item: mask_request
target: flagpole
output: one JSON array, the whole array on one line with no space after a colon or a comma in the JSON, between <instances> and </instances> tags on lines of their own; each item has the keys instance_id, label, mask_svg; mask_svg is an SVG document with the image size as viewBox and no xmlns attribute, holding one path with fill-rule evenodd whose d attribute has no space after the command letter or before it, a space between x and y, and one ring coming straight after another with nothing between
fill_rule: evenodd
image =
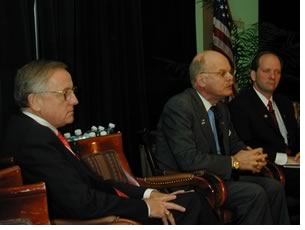
<instances>
[{"instance_id":1,"label":"flagpole","mask_svg":"<svg viewBox=\"0 0 305 230\"><path fill-rule=\"evenodd\" d=\"M37 19L38 21L37 6L37 0L34 0L34 11L33 9L34 15L34 25L35 41L35 46L36 58L38 61L39 57L39 39L38 28L38 24Z\"/></svg>"}]
</instances>

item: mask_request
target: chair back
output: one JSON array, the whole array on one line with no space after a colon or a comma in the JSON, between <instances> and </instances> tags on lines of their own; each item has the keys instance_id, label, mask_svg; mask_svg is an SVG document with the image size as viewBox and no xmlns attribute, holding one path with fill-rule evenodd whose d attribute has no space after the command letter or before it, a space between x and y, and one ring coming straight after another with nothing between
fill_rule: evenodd
<instances>
[{"instance_id":1,"label":"chair back","mask_svg":"<svg viewBox=\"0 0 305 230\"><path fill-rule=\"evenodd\" d=\"M47 203L46 188L44 182L38 183L12 187L0 188L0 210L2 210L0 213L0 220L10 220L13 225L16 220L15 224L18 223L18 220L23 219L28 220L32 224L49 224L48 207Z\"/></svg>"},{"instance_id":2,"label":"chair back","mask_svg":"<svg viewBox=\"0 0 305 230\"><path fill-rule=\"evenodd\" d=\"M116 133L108 135L90 138L77 141L76 145L79 153L78 153L81 158L97 175L101 177L105 180L110 179L122 182L133 184L138 186L139 184L135 179L128 162L124 153L123 147L122 134L120 133Z\"/></svg>"},{"instance_id":3,"label":"chair back","mask_svg":"<svg viewBox=\"0 0 305 230\"><path fill-rule=\"evenodd\" d=\"M156 150L156 131L150 131L149 129L145 128L144 129L138 132L140 139L140 152L142 160L141 164L143 176L156 176L163 175L163 171L160 169L156 163L156 158L155 160L154 154Z\"/></svg>"},{"instance_id":4,"label":"chair back","mask_svg":"<svg viewBox=\"0 0 305 230\"><path fill-rule=\"evenodd\" d=\"M19 166L13 166L11 167L5 168L0 170L0 188L10 187L15 186L19 186L23 184L22 178L21 171Z\"/></svg>"},{"instance_id":5,"label":"chair back","mask_svg":"<svg viewBox=\"0 0 305 230\"><path fill-rule=\"evenodd\" d=\"M14 157L8 156L3 156L5 157L0 157L0 169L2 169L10 167L14 165L15 165L15 161Z\"/></svg>"},{"instance_id":6,"label":"chair back","mask_svg":"<svg viewBox=\"0 0 305 230\"><path fill-rule=\"evenodd\" d=\"M46 190L45 184L43 182L39 183L24 185L22 179L21 170L19 166L13 166L8 168L2 169L0 171L0 220L5 223L5 221L9 220L11 224L16 224L20 223L20 220L25 220L32 224L49 224L48 210Z\"/></svg>"}]
</instances>

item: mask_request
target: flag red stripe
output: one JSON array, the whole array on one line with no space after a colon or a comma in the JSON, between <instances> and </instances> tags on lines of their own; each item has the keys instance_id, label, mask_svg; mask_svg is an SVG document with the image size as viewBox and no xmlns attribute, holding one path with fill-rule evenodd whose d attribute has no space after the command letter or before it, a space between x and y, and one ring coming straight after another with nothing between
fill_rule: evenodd
<instances>
[{"instance_id":1,"label":"flag red stripe","mask_svg":"<svg viewBox=\"0 0 305 230\"><path fill-rule=\"evenodd\" d=\"M223 32L219 30L215 27L214 26L213 32L213 36L217 37L221 40L229 47L231 47L231 42L230 38L227 37Z\"/></svg>"}]
</instances>

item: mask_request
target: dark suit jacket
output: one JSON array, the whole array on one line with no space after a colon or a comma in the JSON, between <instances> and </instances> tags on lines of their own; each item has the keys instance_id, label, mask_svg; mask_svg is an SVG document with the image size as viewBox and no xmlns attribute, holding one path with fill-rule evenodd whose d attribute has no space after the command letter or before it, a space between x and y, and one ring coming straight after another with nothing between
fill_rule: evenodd
<instances>
[{"instance_id":1,"label":"dark suit jacket","mask_svg":"<svg viewBox=\"0 0 305 230\"><path fill-rule=\"evenodd\" d=\"M285 152L285 142L278 128L275 127L273 122L266 107L256 93L253 88L251 88L240 92L238 96L230 102L229 106L234 126L238 134L245 143L253 148L258 147L263 147L268 156L271 161L275 161L275 152ZM299 128L294 115L294 111L292 103L285 97L274 93L273 98L281 114L288 133L288 145L294 154L300 151L299 140L300 142Z\"/></svg>"},{"instance_id":2,"label":"dark suit jacket","mask_svg":"<svg viewBox=\"0 0 305 230\"><path fill-rule=\"evenodd\" d=\"M46 182L49 209L52 218L93 218L108 215L117 215L138 220L147 217L148 211L146 204L142 199L145 189L121 183L108 183L97 178L83 163L73 156L65 146L61 143L52 130L39 124L32 119L22 114L18 116L13 117L8 126L5 152L13 155L17 159L17 164L21 166L23 178L25 183L33 183L42 181ZM131 199L125 199L117 196L113 190L113 186L128 195Z\"/></svg>"},{"instance_id":3,"label":"dark suit jacket","mask_svg":"<svg viewBox=\"0 0 305 230\"><path fill-rule=\"evenodd\" d=\"M155 157L160 168L164 170L191 171L205 169L214 173L228 180L231 176L232 168L230 155L231 155L246 147L236 134L231 123L228 109L221 101L216 105L221 117L221 127L223 135L224 152L223 155L216 155L216 145L214 139L207 112L200 98L195 89L190 88L171 98L166 104L161 115L158 125L157 140L157 147Z\"/></svg>"}]
</instances>

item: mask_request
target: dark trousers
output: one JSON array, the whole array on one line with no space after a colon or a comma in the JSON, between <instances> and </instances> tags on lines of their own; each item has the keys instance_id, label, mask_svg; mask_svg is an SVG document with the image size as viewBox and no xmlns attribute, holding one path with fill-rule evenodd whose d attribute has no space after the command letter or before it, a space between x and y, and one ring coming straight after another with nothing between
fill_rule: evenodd
<instances>
[{"instance_id":1,"label":"dark trousers","mask_svg":"<svg viewBox=\"0 0 305 230\"><path fill-rule=\"evenodd\" d=\"M286 181L285 187L287 202L291 224L300 224L300 168L284 168L285 177Z\"/></svg>"},{"instance_id":2,"label":"dark trousers","mask_svg":"<svg viewBox=\"0 0 305 230\"><path fill-rule=\"evenodd\" d=\"M284 189L280 183L274 179L268 177L252 176L240 176L238 181L226 181L228 192L228 198L225 207L230 209L236 214L237 218L236 224L290 224Z\"/></svg>"}]
</instances>

